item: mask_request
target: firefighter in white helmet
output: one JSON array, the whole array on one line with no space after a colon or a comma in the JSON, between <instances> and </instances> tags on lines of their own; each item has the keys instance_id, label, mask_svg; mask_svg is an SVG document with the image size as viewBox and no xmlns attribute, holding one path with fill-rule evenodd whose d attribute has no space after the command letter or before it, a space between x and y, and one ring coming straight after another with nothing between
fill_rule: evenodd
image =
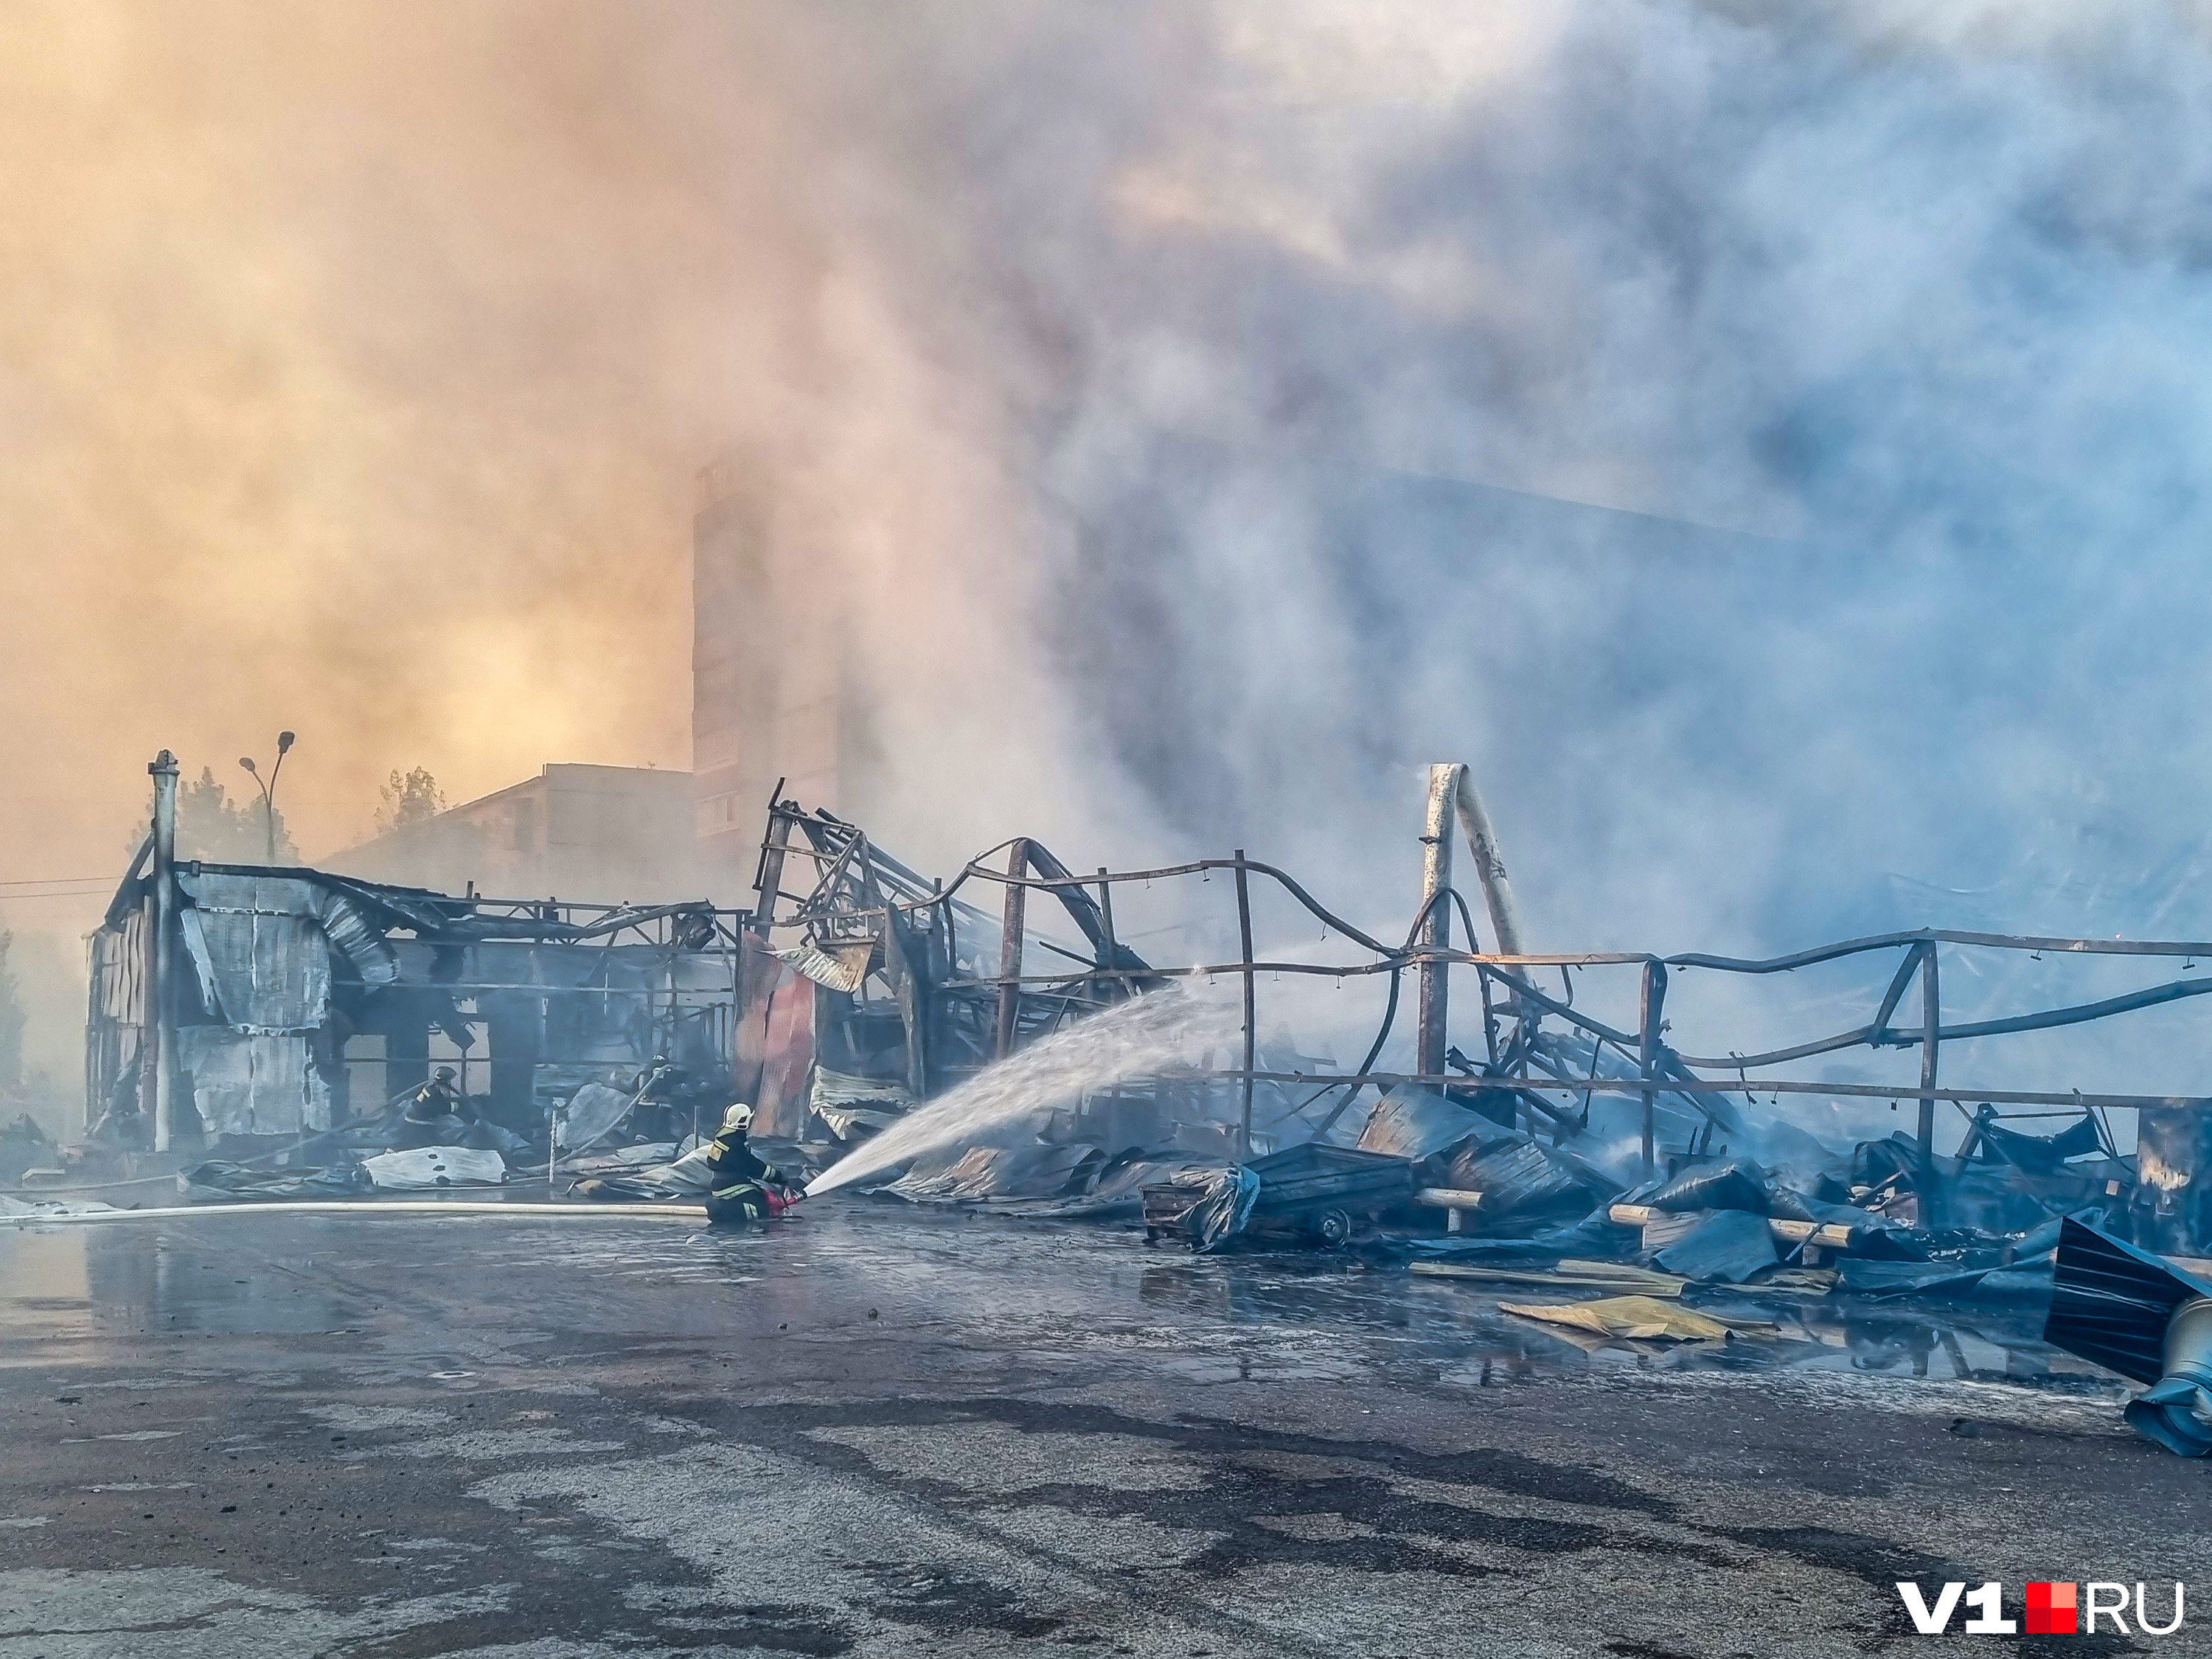
<instances>
[{"instance_id":1,"label":"firefighter in white helmet","mask_svg":"<svg viewBox=\"0 0 2212 1659\"><path fill-rule=\"evenodd\" d=\"M749 1146L748 1136L753 1110L748 1104L729 1106L706 1161L711 1182L705 1203L710 1223L718 1225L758 1222L782 1214L795 1206L800 1195L786 1184L777 1170L760 1158Z\"/></svg>"}]
</instances>

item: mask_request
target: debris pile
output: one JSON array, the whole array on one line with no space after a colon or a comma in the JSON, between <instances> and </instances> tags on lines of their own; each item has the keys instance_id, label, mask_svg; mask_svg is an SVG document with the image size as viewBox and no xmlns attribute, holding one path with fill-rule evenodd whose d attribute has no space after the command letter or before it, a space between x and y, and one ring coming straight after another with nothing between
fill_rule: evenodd
<instances>
[{"instance_id":1,"label":"debris pile","mask_svg":"<svg viewBox=\"0 0 2212 1659\"><path fill-rule=\"evenodd\" d=\"M1668 1178L1626 1186L1595 1162L1491 1121L1441 1094L1406 1085L1390 1091L1371 1110L1354 1150L1311 1144L1244 1164L1258 1188L1247 1221L1202 1238L1178 1231L1147 1205L1147 1237L1213 1250L1239 1238L1340 1243L1358 1237L1367 1254L1434 1272L1449 1263L1485 1277L1509 1269L1516 1279L1569 1261L1664 1275L1670 1284L1759 1287L1780 1280L1796 1295L1810 1283L1882 1298L1934 1291L1951 1298L2019 1296L2039 1274L2045 1285L2059 1218L2040 1211L2038 1224L2009 1232L1970 1227L1920 1228L1881 1206L1890 1188L1845 1179L1886 1142L1832 1155L1830 1170L1787 1181L1746 1158L1687 1163ZM1328 1217L1329 1226L1264 1225L1273 1214ZM2062 1150L2071 1130L2045 1139ZM2087 1206L2081 1213L2106 1220L2106 1210Z\"/></svg>"}]
</instances>

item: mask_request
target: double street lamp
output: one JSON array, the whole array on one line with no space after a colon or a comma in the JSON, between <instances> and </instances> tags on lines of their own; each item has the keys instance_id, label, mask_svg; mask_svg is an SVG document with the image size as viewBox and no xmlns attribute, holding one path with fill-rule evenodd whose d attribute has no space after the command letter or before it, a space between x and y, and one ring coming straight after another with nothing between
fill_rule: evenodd
<instances>
[{"instance_id":1,"label":"double street lamp","mask_svg":"<svg viewBox=\"0 0 2212 1659\"><path fill-rule=\"evenodd\" d=\"M295 741L295 733L283 730L277 736L276 759L265 781L252 757L241 757L239 763L260 788L264 799L267 862L273 866L277 860L273 796L284 757Z\"/></svg>"}]
</instances>

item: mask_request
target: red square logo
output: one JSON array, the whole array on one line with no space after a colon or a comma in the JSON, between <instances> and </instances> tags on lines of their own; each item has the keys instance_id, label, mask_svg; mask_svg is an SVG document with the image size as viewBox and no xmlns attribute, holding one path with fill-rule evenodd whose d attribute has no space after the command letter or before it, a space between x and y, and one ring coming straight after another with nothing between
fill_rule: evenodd
<instances>
[{"instance_id":1,"label":"red square logo","mask_svg":"<svg viewBox=\"0 0 2212 1659\"><path fill-rule=\"evenodd\" d=\"M2032 1582L2026 1584L2024 1634L2072 1634L2077 1632L2077 1585L2074 1583Z\"/></svg>"}]
</instances>

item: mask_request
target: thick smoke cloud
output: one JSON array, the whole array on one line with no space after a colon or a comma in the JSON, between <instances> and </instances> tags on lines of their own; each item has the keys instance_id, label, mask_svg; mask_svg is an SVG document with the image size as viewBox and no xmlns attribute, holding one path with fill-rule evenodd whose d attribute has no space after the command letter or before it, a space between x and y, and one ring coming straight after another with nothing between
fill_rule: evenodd
<instances>
[{"instance_id":1,"label":"thick smoke cloud","mask_svg":"<svg viewBox=\"0 0 2212 1659\"><path fill-rule=\"evenodd\" d=\"M142 6L31 0L0 22L0 882L117 873L148 793L144 763L163 746L251 793L234 757L269 753L279 727L301 734L283 781L287 818L310 857L363 833L390 769L428 764L456 799L515 781L550 759L687 763L688 527L695 471L784 370L779 354L812 279L807 229L779 204L785 164L740 42L709 5L641 8L554 3ZM0 886L0 924L18 931L35 1066L73 1079L82 992L60 982L106 897Z\"/></svg>"},{"instance_id":2,"label":"thick smoke cloud","mask_svg":"<svg viewBox=\"0 0 2212 1659\"><path fill-rule=\"evenodd\" d=\"M6 874L77 876L108 869L145 793L144 762L162 745L248 789L234 758L293 726L302 737L287 774L291 818L310 854L363 831L389 769L427 763L458 797L501 785L555 757L684 764L688 671L686 529L695 471L727 434L722 409L774 362L805 235L778 206L739 52L702 6L644 14L586 5L267 7L217 4L185 10L60 4L11 9L0 71L0 266L11 301L0 321L0 500L7 508L9 602L0 611L11 712L0 759L21 805L4 830Z\"/></svg>"},{"instance_id":3,"label":"thick smoke cloud","mask_svg":"<svg viewBox=\"0 0 2212 1659\"><path fill-rule=\"evenodd\" d=\"M2201 936L2204 739L2181 712L2202 701L2208 286L2203 254L2209 56L2192 14L2148 9L1756 9L1603 3L1419 16L1328 6L1190 9L1024 20L1006 37L905 41L941 179L904 234L925 252L908 326L1002 399L1011 466L1036 517L1014 556L1073 720L1175 851L1241 842L1309 871L1365 915L1404 911L1421 762L1468 757L1492 793L1539 938L1559 946L1766 949L1919 922ZM1976 1055L1987 1081L2186 1086L2200 1041L2184 1012ZM2118 989L2112 972L1960 968L1953 1006L2014 1008ZM1838 986L1790 990L1796 1018L1865 1017Z\"/></svg>"},{"instance_id":4,"label":"thick smoke cloud","mask_svg":"<svg viewBox=\"0 0 2212 1659\"><path fill-rule=\"evenodd\" d=\"M1375 919L1408 909L1421 763L1466 757L1486 782L1538 938L1560 945L1759 948L1925 918L2107 931L2208 926L2189 856L2203 821L2205 383L2209 53L2189 9L1581 3L1446 9L1329 4L566 5L18 8L1 63L1 504L8 509L9 866L68 876L120 838L153 747L221 763L278 724L302 730L293 817L311 852L346 838L389 767L428 763L458 795L563 757L682 763L689 475L731 445L773 477L785 554L850 583L850 632L880 693L888 837L934 864L1021 829L1085 864L1247 844Z\"/></svg>"},{"instance_id":5,"label":"thick smoke cloud","mask_svg":"<svg viewBox=\"0 0 2212 1659\"><path fill-rule=\"evenodd\" d=\"M2208 58L2194 28L2136 9L1911 23L1904 14L1601 3L1395 29L1358 8L1218 8L1169 57L1150 39L1119 55L1105 25L1044 74L1025 56L938 112L966 189L951 204L972 276L1000 315L987 345L1061 537L1040 540L1042 597L1093 724L1173 827L1206 842L1267 835L1311 857L1405 823L1413 765L1462 752L1480 763L1551 936L1615 945L1694 938L1747 944L1881 917L1891 870L1966 887L2108 819L2129 844L2100 849L2132 874L2201 818L2201 738L2168 713L2197 700L2191 640L2203 605L2205 284L2199 248Z\"/></svg>"}]
</instances>

